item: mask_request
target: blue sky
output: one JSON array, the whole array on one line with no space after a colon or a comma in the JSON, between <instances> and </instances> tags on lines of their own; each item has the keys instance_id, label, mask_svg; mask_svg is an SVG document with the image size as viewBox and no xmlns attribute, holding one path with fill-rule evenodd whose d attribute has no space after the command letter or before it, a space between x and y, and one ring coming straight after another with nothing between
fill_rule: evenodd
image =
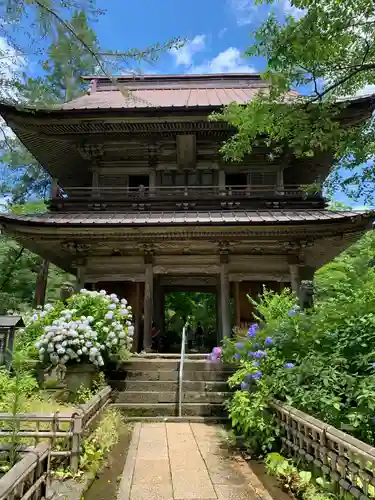
<instances>
[{"instance_id":1,"label":"blue sky","mask_svg":"<svg viewBox=\"0 0 375 500\"><path fill-rule=\"evenodd\" d=\"M141 68L146 72L175 73L198 72L261 71L264 67L264 63L260 58L247 59L240 57L249 43L249 33L263 20L270 9L264 6L253 7L250 0L139 0L135 1L119 0L99 0L99 6L103 6L107 12L98 22L96 28L101 44L105 47L125 50L134 47L141 48L159 42L165 42L177 36L189 39L186 46L177 53L167 53L154 65L143 64ZM276 7L276 13L283 15L285 2Z\"/></svg>"}]
</instances>

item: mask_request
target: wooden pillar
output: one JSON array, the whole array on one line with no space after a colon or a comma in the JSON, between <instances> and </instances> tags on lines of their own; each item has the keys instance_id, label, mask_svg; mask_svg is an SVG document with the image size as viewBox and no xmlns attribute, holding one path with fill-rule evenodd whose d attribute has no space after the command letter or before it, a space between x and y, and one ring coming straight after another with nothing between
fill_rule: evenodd
<instances>
[{"instance_id":1,"label":"wooden pillar","mask_svg":"<svg viewBox=\"0 0 375 500\"><path fill-rule=\"evenodd\" d=\"M223 170L219 170L218 174L219 186L219 190L221 194L225 194L226 181L225 176L225 171Z\"/></svg>"},{"instance_id":2,"label":"wooden pillar","mask_svg":"<svg viewBox=\"0 0 375 500\"><path fill-rule=\"evenodd\" d=\"M77 266L76 281L75 290L77 293L82 289L84 288L85 282L85 266L83 265L79 265Z\"/></svg>"},{"instance_id":3,"label":"wooden pillar","mask_svg":"<svg viewBox=\"0 0 375 500\"><path fill-rule=\"evenodd\" d=\"M151 350L152 344L152 328L153 306L153 259L152 254L145 254L145 281L144 304L144 329L143 344L143 348L146 352Z\"/></svg>"},{"instance_id":4,"label":"wooden pillar","mask_svg":"<svg viewBox=\"0 0 375 500\"><path fill-rule=\"evenodd\" d=\"M155 170L151 170L149 174L149 191L151 195L155 194L156 178L156 172Z\"/></svg>"},{"instance_id":5,"label":"wooden pillar","mask_svg":"<svg viewBox=\"0 0 375 500\"><path fill-rule=\"evenodd\" d=\"M314 276L315 268L301 264L290 264L289 267L290 270L291 284L292 291L298 296L301 282L303 280L313 280Z\"/></svg>"},{"instance_id":6,"label":"wooden pillar","mask_svg":"<svg viewBox=\"0 0 375 500\"><path fill-rule=\"evenodd\" d=\"M300 281L299 265L297 264L291 264L289 267L290 272L291 284L292 291L297 295L298 295L300 284L301 279Z\"/></svg>"},{"instance_id":7,"label":"wooden pillar","mask_svg":"<svg viewBox=\"0 0 375 500\"><path fill-rule=\"evenodd\" d=\"M35 307L44 307L47 286L49 266L49 262L47 260L43 260L38 273L36 282L35 303Z\"/></svg>"},{"instance_id":8,"label":"wooden pillar","mask_svg":"<svg viewBox=\"0 0 375 500\"><path fill-rule=\"evenodd\" d=\"M240 329L241 321L241 316L240 297L240 283L238 282L234 282L234 287L235 307L235 312L236 310L235 316L236 320L235 318L236 327Z\"/></svg>"},{"instance_id":9,"label":"wooden pillar","mask_svg":"<svg viewBox=\"0 0 375 500\"><path fill-rule=\"evenodd\" d=\"M59 189L58 180L55 178L53 178L51 182L51 199L54 200L58 198L59 194Z\"/></svg>"},{"instance_id":10,"label":"wooden pillar","mask_svg":"<svg viewBox=\"0 0 375 500\"><path fill-rule=\"evenodd\" d=\"M220 257L221 262L220 265L220 286L221 308L221 322L222 326L221 339L231 336L231 329L230 306L230 288L228 270L228 261L229 257L227 253L222 253Z\"/></svg>"},{"instance_id":11,"label":"wooden pillar","mask_svg":"<svg viewBox=\"0 0 375 500\"><path fill-rule=\"evenodd\" d=\"M141 314L142 310L141 303L141 283L136 281L136 295L134 307L133 311L134 313L134 333L132 349L133 352L138 352L140 348Z\"/></svg>"},{"instance_id":12,"label":"wooden pillar","mask_svg":"<svg viewBox=\"0 0 375 500\"><path fill-rule=\"evenodd\" d=\"M222 332L222 323L221 302L221 292L220 281L220 277L219 277L217 282L216 291L216 319L217 339L217 343L219 344L223 337Z\"/></svg>"},{"instance_id":13,"label":"wooden pillar","mask_svg":"<svg viewBox=\"0 0 375 500\"><path fill-rule=\"evenodd\" d=\"M154 278L153 301L153 315L154 321L156 325L157 330L160 330L160 335L163 335L164 331L164 296L163 289L160 283L160 275L156 275Z\"/></svg>"}]
</instances>

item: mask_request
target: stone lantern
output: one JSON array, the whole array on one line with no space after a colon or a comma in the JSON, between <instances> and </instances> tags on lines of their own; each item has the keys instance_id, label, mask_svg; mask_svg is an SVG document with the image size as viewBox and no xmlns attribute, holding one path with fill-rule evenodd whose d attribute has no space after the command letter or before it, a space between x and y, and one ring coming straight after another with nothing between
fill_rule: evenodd
<instances>
[{"instance_id":1,"label":"stone lantern","mask_svg":"<svg viewBox=\"0 0 375 500\"><path fill-rule=\"evenodd\" d=\"M11 315L5 316L0 316L0 366L4 364L10 364L12 359L14 342L15 333L17 329L25 326L24 322L21 316Z\"/></svg>"}]
</instances>

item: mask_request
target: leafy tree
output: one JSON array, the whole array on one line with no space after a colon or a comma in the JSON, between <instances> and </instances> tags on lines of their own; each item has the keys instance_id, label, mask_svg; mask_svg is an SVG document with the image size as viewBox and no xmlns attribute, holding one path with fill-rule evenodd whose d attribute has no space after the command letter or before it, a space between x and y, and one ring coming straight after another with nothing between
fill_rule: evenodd
<instances>
[{"instance_id":1,"label":"leafy tree","mask_svg":"<svg viewBox=\"0 0 375 500\"><path fill-rule=\"evenodd\" d=\"M37 277L43 263L42 258L22 247L10 237L3 234L0 237L0 314L4 314L9 310L25 311L33 305L35 296L35 285ZM60 287L63 282L73 279L69 274L53 265L50 265L48 277L48 283L46 297L48 301L56 301L59 297ZM11 211L16 214L33 213L41 213L47 209L43 201L35 201L22 204L15 204L10 207Z\"/></svg>"},{"instance_id":2,"label":"leafy tree","mask_svg":"<svg viewBox=\"0 0 375 500\"><path fill-rule=\"evenodd\" d=\"M228 121L237 131L221 150L227 159L236 160L242 159L255 146L265 140L267 145L274 147L273 156L280 156L292 152L297 158L311 157L318 153L332 153L336 162L328 184L332 191L340 184L354 200L362 195L368 200L373 199L375 175L374 157L375 149L374 123L370 118L355 126L339 127L338 121L346 105L337 101L339 97L353 95L358 92L373 91L375 82L375 10L372 0L343 0L339 2L332 0L321 2L313 0L292 0L291 4L296 13L295 17L287 16L284 22L280 22L273 14L253 33L252 44L246 51L247 56L260 56L266 58L267 68L263 76L270 82L269 90L261 93L245 106L231 105L213 119ZM350 175L344 179L340 170L344 166ZM275 0L258 0L259 4L272 4ZM289 90L300 90L302 95L288 94Z\"/></svg>"},{"instance_id":3,"label":"leafy tree","mask_svg":"<svg viewBox=\"0 0 375 500\"><path fill-rule=\"evenodd\" d=\"M31 105L43 105L70 100L83 92L81 76L85 74L93 74L97 67L97 60L91 51L87 51L79 40L82 40L94 50L99 51L96 35L89 26L85 12L74 11L70 24L76 35L66 31L64 25L58 25L56 31L56 38L47 50L47 59L43 62L43 67L46 74L44 78L28 78L26 74L23 75L23 82L19 84L18 89L24 100ZM34 195L44 198L49 194L50 184L49 176L14 134L10 136L4 131L2 140L0 140L0 149L3 153L0 162L7 166L1 188L2 193L11 196L12 201L17 203L24 202Z\"/></svg>"}]
</instances>

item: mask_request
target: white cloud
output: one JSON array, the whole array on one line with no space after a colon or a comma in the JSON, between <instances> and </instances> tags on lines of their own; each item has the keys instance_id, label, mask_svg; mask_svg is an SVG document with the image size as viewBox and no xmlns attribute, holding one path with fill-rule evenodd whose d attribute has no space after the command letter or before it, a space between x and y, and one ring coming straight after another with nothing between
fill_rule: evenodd
<instances>
[{"instance_id":1,"label":"white cloud","mask_svg":"<svg viewBox=\"0 0 375 500\"><path fill-rule=\"evenodd\" d=\"M198 66L193 66L189 72L194 74L235 73L253 73L257 71L251 66L247 65L241 55L239 49L232 47L230 47L212 59Z\"/></svg>"},{"instance_id":2,"label":"white cloud","mask_svg":"<svg viewBox=\"0 0 375 500\"><path fill-rule=\"evenodd\" d=\"M8 42L4 37L0 37L0 97L3 99L18 100L19 96L14 86L14 81L22 70L26 69L27 62L26 58L18 53Z\"/></svg>"},{"instance_id":3,"label":"white cloud","mask_svg":"<svg viewBox=\"0 0 375 500\"><path fill-rule=\"evenodd\" d=\"M240 26L246 25L251 23L255 20L257 8L260 9L260 6L255 6L251 0L229 0L229 4L233 11L235 15L237 23Z\"/></svg>"},{"instance_id":4,"label":"white cloud","mask_svg":"<svg viewBox=\"0 0 375 500\"><path fill-rule=\"evenodd\" d=\"M286 17L287 16L291 16L298 20L299 19L304 16L305 12L307 12L303 9L300 9L296 7L291 4L290 0L281 0L279 3L280 8Z\"/></svg>"},{"instance_id":5,"label":"white cloud","mask_svg":"<svg viewBox=\"0 0 375 500\"><path fill-rule=\"evenodd\" d=\"M202 51L205 47L205 43L206 35L196 35L193 39L189 41L182 47L178 49L173 47L170 51L170 53L175 59L176 65L190 66L193 61L193 56L198 52Z\"/></svg>"},{"instance_id":6,"label":"white cloud","mask_svg":"<svg viewBox=\"0 0 375 500\"><path fill-rule=\"evenodd\" d=\"M240 26L251 24L258 26L265 21L270 12L273 10L280 16L291 16L297 19L301 18L304 14L305 11L296 7L291 4L290 0L281 0L275 1L274 5L256 5L254 0L228 0L230 8L231 8L236 18L237 24Z\"/></svg>"}]
</instances>

